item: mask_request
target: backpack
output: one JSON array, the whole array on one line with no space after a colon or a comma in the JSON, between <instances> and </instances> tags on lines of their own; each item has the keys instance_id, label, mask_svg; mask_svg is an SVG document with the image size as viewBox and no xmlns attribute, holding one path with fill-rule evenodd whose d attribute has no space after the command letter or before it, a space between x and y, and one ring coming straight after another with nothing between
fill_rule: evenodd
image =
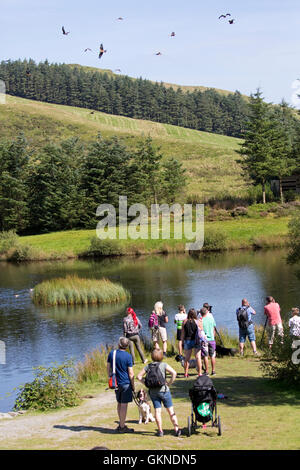
<instances>
[{"instance_id":1,"label":"backpack","mask_svg":"<svg viewBox=\"0 0 300 470\"><path fill-rule=\"evenodd\" d=\"M158 317L155 312L152 312L149 318L148 324L149 328L158 328Z\"/></svg>"},{"instance_id":2,"label":"backpack","mask_svg":"<svg viewBox=\"0 0 300 470\"><path fill-rule=\"evenodd\" d=\"M248 319L248 315L247 311L248 307L240 307L237 312L237 318L239 326L242 329L247 329L248 327L252 322L249 322Z\"/></svg>"},{"instance_id":3,"label":"backpack","mask_svg":"<svg viewBox=\"0 0 300 470\"><path fill-rule=\"evenodd\" d=\"M159 388L166 384L166 382L165 378L162 373L160 367L159 368L160 363L156 362L155 362L148 364L148 367L145 379L145 383L146 387L150 389L155 388Z\"/></svg>"}]
</instances>

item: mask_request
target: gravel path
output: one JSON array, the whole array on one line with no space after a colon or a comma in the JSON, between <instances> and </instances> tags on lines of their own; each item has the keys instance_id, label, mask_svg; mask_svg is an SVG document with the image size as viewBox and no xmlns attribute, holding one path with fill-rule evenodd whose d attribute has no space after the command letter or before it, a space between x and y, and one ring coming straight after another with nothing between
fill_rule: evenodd
<instances>
[{"instance_id":1,"label":"gravel path","mask_svg":"<svg viewBox=\"0 0 300 470\"><path fill-rule=\"evenodd\" d=\"M20 415L10 419L4 419L0 420L0 448L7 448L11 441L13 447L13 441L28 439L54 439L62 444L64 440L70 439L70 427L76 427L77 434L86 432L88 426L99 426L101 422L101 418L107 417L111 415L115 416L115 393L104 392L93 398L87 399L79 406L63 410L34 415L26 414Z\"/></svg>"}]
</instances>

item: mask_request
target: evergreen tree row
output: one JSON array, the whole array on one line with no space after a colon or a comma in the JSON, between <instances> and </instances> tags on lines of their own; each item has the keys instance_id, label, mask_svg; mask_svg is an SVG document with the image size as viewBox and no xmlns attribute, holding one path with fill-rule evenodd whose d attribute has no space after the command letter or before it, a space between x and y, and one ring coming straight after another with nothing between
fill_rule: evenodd
<instances>
[{"instance_id":1,"label":"evergreen tree row","mask_svg":"<svg viewBox=\"0 0 300 470\"><path fill-rule=\"evenodd\" d=\"M211 89L202 92L197 90L190 92L184 92L179 87L175 92L173 88L168 88L161 83L156 83L143 79L134 79L127 76L118 76L64 64L51 64L47 61L38 64L31 60L5 61L0 62L0 79L5 81L7 93L12 95L34 100L98 110L106 113L170 124L215 133L238 137L242 137L248 117L247 102L238 91L228 95L223 95Z\"/></svg>"},{"instance_id":2,"label":"evergreen tree row","mask_svg":"<svg viewBox=\"0 0 300 470\"><path fill-rule=\"evenodd\" d=\"M48 144L34 153L29 153L25 137L21 134L14 140L0 142L0 231L14 230L20 233L40 233L81 228L96 228L97 223L96 210L99 205L105 203L112 204L118 210L119 196L128 196L128 206L137 203L143 203L149 207L151 203L162 202L172 203L183 190L186 178L180 162L172 158L162 161L162 155L149 138L141 141L134 152L130 152L117 137L102 139L100 135L94 140L84 145L76 137L56 144Z\"/></svg>"}]
</instances>

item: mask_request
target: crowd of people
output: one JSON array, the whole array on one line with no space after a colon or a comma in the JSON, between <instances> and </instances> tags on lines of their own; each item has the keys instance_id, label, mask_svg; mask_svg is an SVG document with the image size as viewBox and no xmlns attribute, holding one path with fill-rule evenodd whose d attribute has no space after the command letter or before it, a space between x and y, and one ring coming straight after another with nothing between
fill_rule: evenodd
<instances>
[{"instance_id":1,"label":"crowd of people","mask_svg":"<svg viewBox=\"0 0 300 470\"><path fill-rule=\"evenodd\" d=\"M137 380L149 387L149 394L153 404L158 431L157 436L163 436L161 411L162 405L166 408L174 428L175 435L180 437L181 433L173 405L170 385L175 381L177 374L175 370L163 360L167 355L167 344L168 338L166 326L169 321L168 316L163 309L163 303L160 301L155 303L154 308L149 318L148 326L150 330L153 347L151 354L152 363L148 364L142 349L140 335L142 325L132 307L127 308L127 314L123 321L123 336L119 338L118 349L109 353L107 360L107 373L110 378L114 370L118 386L115 390L119 420L119 424L116 431L122 433L134 432L133 428L129 428L125 425L128 403L132 402L135 388L133 367L135 363L135 347L145 367L137 375ZM202 308L197 311L192 307L187 314L184 305L179 305L174 320L176 327L176 337L179 355L183 357L184 351L184 378L188 377L191 356L194 352L198 376L209 375L209 359L211 364L211 375L216 375L216 336L217 332L215 319L212 313L212 308L208 303L204 303ZM252 317L257 314L246 298L242 298L241 306L236 309L236 314L239 330L239 341L240 355L243 356L245 343L248 338L255 356L257 353L254 323ZM268 343L272 349L276 333L283 342L283 326L280 311L280 307L273 297L267 296L264 311L269 332ZM291 310L292 316L289 320L290 333L293 339L300 339L300 324L299 307ZM158 346L161 340L163 349ZM152 379L146 378L152 374ZM129 348L130 354L125 350ZM152 381L152 386L148 385Z\"/></svg>"}]
</instances>

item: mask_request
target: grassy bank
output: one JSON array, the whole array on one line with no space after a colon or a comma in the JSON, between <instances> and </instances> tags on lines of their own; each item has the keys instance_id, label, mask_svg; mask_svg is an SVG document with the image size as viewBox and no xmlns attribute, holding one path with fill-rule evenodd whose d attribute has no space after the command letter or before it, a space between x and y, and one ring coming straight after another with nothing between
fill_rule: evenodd
<instances>
[{"instance_id":1,"label":"grassy bank","mask_svg":"<svg viewBox=\"0 0 300 470\"><path fill-rule=\"evenodd\" d=\"M132 255L162 253L181 253L185 252L186 239L180 240L173 239L167 240L115 240L99 243L96 248L91 246L91 239L95 238L95 230L78 230L74 231L58 232L48 234L20 237L19 242L20 246L30 246L35 254L33 258L27 258L27 260L70 258L75 258L79 256L108 255ZM211 222L205 222L205 243L202 251L218 251L238 249L249 249L279 247L287 246L288 217L281 218L251 219L245 218ZM2 259L6 259L3 254Z\"/></svg>"},{"instance_id":2,"label":"grassy bank","mask_svg":"<svg viewBox=\"0 0 300 470\"><path fill-rule=\"evenodd\" d=\"M84 382L81 388L81 395L87 397L80 406L63 410L39 413L29 412L12 420L1 420L0 425L0 449L90 449L95 446L105 446L110 450L139 449L178 450L188 449L211 450L250 449L261 450L299 449L300 429L298 419L300 407L300 392L277 385L263 377L259 367L261 361L253 356L249 353L244 357L225 357L217 360L216 367L217 375L212 378L218 393L222 393L229 398L218 401L218 412L222 420L223 436L217 436L217 430L208 426L206 430L199 429L191 437L187 437L187 418L191 411L188 391L196 377L194 369L188 379L184 379L182 367L172 358L167 358L167 362L177 371L177 379L171 387L174 406L183 434L181 438L175 438L166 410L162 410L163 426L165 434L164 439L155 437L156 423L138 425L138 411L134 402L128 406L127 425L135 429L134 434L122 435L115 432L117 425L116 404L113 391L105 390L106 384ZM142 369L143 365L138 361L134 368L135 376ZM138 390L141 384L137 383Z\"/></svg>"},{"instance_id":3,"label":"grassy bank","mask_svg":"<svg viewBox=\"0 0 300 470\"><path fill-rule=\"evenodd\" d=\"M105 279L98 280L94 279L85 279L74 276L68 276L65 278L58 278L45 281L37 285L34 289L32 298L34 303L39 304L52 306L61 305L74 305L79 304L83 305L94 304L100 304L122 302L130 298L130 293L121 285Z\"/></svg>"}]
</instances>

